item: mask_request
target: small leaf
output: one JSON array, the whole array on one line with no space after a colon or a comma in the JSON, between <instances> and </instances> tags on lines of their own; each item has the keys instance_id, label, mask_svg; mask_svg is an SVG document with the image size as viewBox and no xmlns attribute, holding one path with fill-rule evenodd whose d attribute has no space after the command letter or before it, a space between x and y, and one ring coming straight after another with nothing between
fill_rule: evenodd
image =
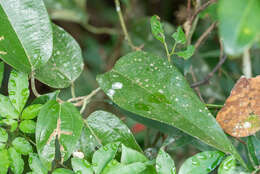
<instances>
[{"instance_id":1,"label":"small leaf","mask_svg":"<svg viewBox=\"0 0 260 174\"><path fill-rule=\"evenodd\" d=\"M172 34L172 36L175 40L176 43L185 44L187 41L186 36L182 28L183 27L178 27L176 32Z\"/></svg>"},{"instance_id":2,"label":"small leaf","mask_svg":"<svg viewBox=\"0 0 260 174\"><path fill-rule=\"evenodd\" d=\"M150 19L152 33L155 38L163 43L165 42L165 37L163 27L160 21L160 20L159 16L155 15L151 17L151 21Z\"/></svg>"},{"instance_id":3,"label":"small leaf","mask_svg":"<svg viewBox=\"0 0 260 174\"><path fill-rule=\"evenodd\" d=\"M116 154L120 143L111 143L104 146L103 146L94 153L92 161L94 172L95 170L95 174L101 174L102 171L109 162L114 158Z\"/></svg>"},{"instance_id":4,"label":"small leaf","mask_svg":"<svg viewBox=\"0 0 260 174\"><path fill-rule=\"evenodd\" d=\"M71 160L71 164L74 172L76 173L87 174L93 174L92 166L91 165L87 160L83 159L76 158L72 158Z\"/></svg>"},{"instance_id":5,"label":"small leaf","mask_svg":"<svg viewBox=\"0 0 260 174\"><path fill-rule=\"evenodd\" d=\"M0 173L3 174L7 174L9 166L10 166L10 162L8 152L6 149L1 149L0 152L0 160L1 158L0 163Z\"/></svg>"},{"instance_id":6,"label":"small leaf","mask_svg":"<svg viewBox=\"0 0 260 174\"><path fill-rule=\"evenodd\" d=\"M189 45L185 51L176 52L176 54L180 57L185 58L183 59L188 59L193 55L195 51L195 47L191 45Z\"/></svg>"},{"instance_id":7,"label":"small leaf","mask_svg":"<svg viewBox=\"0 0 260 174\"><path fill-rule=\"evenodd\" d=\"M32 152L33 152L31 144L24 138L20 137L15 138L12 142L13 147L14 147L17 152L23 154L23 155L27 155Z\"/></svg>"},{"instance_id":8,"label":"small leaf","mask_svg":"<svg viewBox=\"0 0 260 174\"><path fill-rule=\"evenodd\" d=\"M12 147L8 149L8 151L11 163L11 169L14 174L22 174L24 169L24 162L21 156L22 155L18 153L15 149L15 148Z\"/></svg>"},{"instance_id":9,"label":"small leaf","mask_svg":"<svg viewBox=\"0 0 260 174\"><path fill-rule=\"evenodd\" d=\"M19 72L15 70L11 70L13 71L11 72L8 84L8 91L10 100L13 105L20 114L25 105L29 96L29 88L28 90L29 84L28 79L28 75L22 72Z\"/></svg>"},{"instance_id":10,"label":"small leaf","mask_svg":"<svg viewBox=\"0 0 260 174\"><path fill-rule=\"evenodd\" d=\"M48 171L44 166L40 160L37 154L33 153L30 153L29 156L29 160L28 158L29 165L33 172L33 173L38 174L47 174L48 172Z\"/></svg>"},{"instance_id":11,"label":"small leaf","mask_svg":"<svg viewBox=\"0 0 260 174\"><path fill-rule=\"evenodd\" d=\"M0 29L1 32L0 37L0 50L5 54L1 54L1 58L7 63L16 69L24 72L28 73L46 63L50 57L52 52L52 30L50 22L47 11L44 4L42 0L1 0L0 3L0 20L1 18Z\"/></svg>"},{"instance_id":12,"label":"small leaf","mask_svg":"<svg viewBox=\"0 0 260 174\"><path fill-rule=\"evenodd\" d=\"M0 62L0 88L2 86L2 82L4 75L4 62Z\"/></svg>"},{"instance_id":13,"label":"small leaf","mask_svg":"<svg viewBox=\"0 0 260 174\"><path fill-rule=\"evenodd\" d=\"M57 137L60 146L61 156L62 160L66 161L70 156L75 149L76 148L76 144L80 137L81 131L83 126L83 122L80 114L78 110L75 106L70 103L63 103L61 104L54 100L51 100L45 104L42 108L38 116L36 127L36 144L39 156L41 160L49 164L54 160L55 154L55 147L56 149L55 142Z\"/></svg>"},{"instance_id":14,"label":"small leaf","mask_svg":"<svg viewBox=\"0 0 260 174\"><path fill-rule=\"evenodd\" d=\"M38 97L33 100L31 104L33 105L34 104L44 104L48 102L50 100L56 100L59 94L60 90L56 90L56 91L49 93L47 93Z\"/></svg>"},{"instance_id":15,"label":"small leaf","mask_svg":"<svg viewBox=\"0 0 260 174\"><path fill-rule=\"evenodd\" d=\"M187 159L182 165L179 171L179 174L191 174L189 173L196 174L207 174L214 170L220 163L222 160L224 156L224 153L217 151L206 151L199 153Z\"/></svg>"},{"instance_id":16,"label":"small leaf","mask_svg":"<svg viewBox=\"0 0 260 174\"><path fill-rule=\"evenodd\" d=\"M38 115L41 108L42 108L42 104L34 104L32 105L31 105L25 108L22 113L21 118L22 119L28 120L30 119L34 119Z\"/></svg>"},{"instance_id":17,"label":"small leaf","mask_svg":"<svg viewBox=\"0 0 260 174\"><path fill-rule=\"evenodd\" d=\"M54 38L53 53L50 59L46 64L35 71L35 75L37 79L46 84L54 88L64 88L70 86L72 82L73 82L78 78L81 73L83 69L83 64L82 55L80 47L73 37L61 28L53 24L53 34Z\"/></svg>"},{"instance_id":18,"label":"small leaf","mask_svg":"<svg viewBox=\"0 0 260 174\"><path fill-rule=\"evenodd\" d=\"M237 166L236 161L236 160L233 156L229 156L224 160L223 161L218 169L218 174L249 174L252 172L247 172L243 167L239 166Z\"/></svg>"},{"instance_id":19,"label":"small leaf","mask_svg":"<svg viewBox=\"0 0 260 174\"><path fill-rule=\"evenodd\" d=\"M74 172L68 169L60 168L56 169L51 173L54 174L74 174Z\"/></svg>"},{"instance_id":20,"label":"small leaf","mask_svg":"<svg viewBox=\"0 0 260 174\"><path fill-rule=\"evenodd\" d=\"M143 154L135 150L129 148L122 144L122 148L121 163L126 164L130 164L136 162L147 162L148 160Z\"/></svg>"},{"instance_id":21,"label":"small leaf","mask_svg":"<svg viewBox=\"0 0 260 174\"><path fill-rule=\"evenodd\" d=\"M240 1L234 0L220 0L218 4L219 31L221 37L224 43L224 47L225 51L229 54L241 54L244 50L248 48L257 40L259 33L260 23L259 19L260 15L260 4L259 0L252 0L248 1L244 0Z\"/></svg>"},{"instance_id":22,"label":"small leaf","mask_svg":"<svg viewBox=\"0 0 260 174\"><path fill-rule=\"evenodd\" d=\"M13 119L17 119L19 118L19 114L17 110L14 107L8 97L4 96L1 93L0 95L0 114L2 117L10 119L10 118Z\"/></svg>"},{"instance_id":23,"label":"small leaf","mask_svg":"<svg viewBox=\"0 0 260 174\"><path fill-rule=\"evenodd\" d=\"M95 136L99 138L103 145L105 145L111 142L120 142L126 145L127 146L132 148L141 152L142 150L137 143L129 128L117 117L114 115L108 112L102 111L97 111L93 113L87 118L88 127L89 126L95 135Z\"/></svg>"},{"instance_id":24,"label":"small leaf","mask_svg":"<svg viewBox=\"0 0 260 174\"><path fill-rule=\"evenodd\" d=\"M168 153L167 153L162 149L161 148L156 159L156 169L158 174L176 174L174 161L172 159Z\"/></svg>"},{"instance_id":25,"label":"small leaf","mask_svg":"<svg viewBox=\"0 0 260 174\"><path fill-rule=\"evenodd\" d=\"M18 125L18 124L17 120L9 119L4 119L0 121L9 126L10 126L10 131L13 132L17 129Z\"/></svg>"},{"instance_id":26,"label":"small leaf","mask_svg":"<svg viewBox=\"0 0 260 174\"><path fill-rule=\"evenodd\" d=\"M0 127L0 143L6 143L8 140L8 134L5 129Z\"/></svg>"},{"instance_id":27,"label":"small leaf","mask_svg":"<svg viewBox=\"0 0 260 174\"><path fill-rule=\"evenodd\" d=\"M35 133L36 123L34 121L30 120L25 120L21 122L19 126L19 129L24 133L26 133L30 134Z\"/></svg>"}]
</instances>

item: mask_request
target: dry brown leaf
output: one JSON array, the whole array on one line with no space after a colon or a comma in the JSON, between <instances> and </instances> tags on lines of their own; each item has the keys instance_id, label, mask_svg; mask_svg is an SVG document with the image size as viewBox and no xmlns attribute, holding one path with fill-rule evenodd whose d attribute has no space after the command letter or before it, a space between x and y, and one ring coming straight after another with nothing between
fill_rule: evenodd
<instances>
[{"instance_id":1,"label":"dry brown leaf","mask_svg":"<svg viewBox=\"0 0 260 174\"><path fill-rule=\"evenodd\" d=\"M245 137L253 134L260 130L260 76L256 76L258 77L248 79L242 76L238 81L235 86L232 90L230 95L226 101L224 106L219 112L216 119L223 129L227 133L232 136L237 137Z\"/></svg>"}]
</instances>

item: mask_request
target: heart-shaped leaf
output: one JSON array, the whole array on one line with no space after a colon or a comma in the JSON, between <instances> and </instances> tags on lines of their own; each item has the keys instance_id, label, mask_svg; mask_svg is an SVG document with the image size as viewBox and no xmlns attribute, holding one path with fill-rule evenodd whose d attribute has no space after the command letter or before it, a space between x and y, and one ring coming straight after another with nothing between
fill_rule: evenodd
<instances>
[{"instance_id":1,"label":"heart-shaped leaf","mask_svg":"<svg viewBox=\"0 0 260 174\"><path fill-rule=\"evenodd\" d=\"M223 129L229 134L235 137L243 137L251 135L257 132L260 128L260 111L259 107L260 95L259 89L260 81L260 76L256 76L258 77L248 79L244 77L241 77L233 88L229 97L226 101L224 107L219 111L217 116L217 120Z\"/></svg>"},{"instance_id":2,"label":"heart-shaped leaf","mask_svg":"<svg viewBox=\"0 0 260 174\"><path fill-rule=\"evenodd\" d=\"M164 59L155 56L145 52L134 52L122 57L111 71L103 75L98 76L97 79L101 87L105 92L116 104L125 109L132 112L145 117L174 126L212 146L227 153L233 153L243 163L241 158L216 121L209 111L196 95L182 75L178 70Z\"/></svg>"},{"instance_id":3,"label":"heart-shaped leaf","mask_svg":"<svg viewBox=\"0 0 260 174\"><path fill-rule=\"evenodd\" d=\"M61 28L53 24L53 51L52 55L50 59L46 64L35 71L35 75L37 79L46 84L52 87L57 88L64 88L70 86L72 82L76 80L82 72L83 68L83 63L81 50L78 44L73 37Z\"/></svg>"},{"instance_id":4,"label":"heart-shaped leaf","mask_svg":"<svg viewBox=\"0 0 260 174\"><path fill-rule=\"evenodd\" d=\"M37 120L36 131L36 144L39 156L44 163L49 164L54 160L55 154L55 141L57 137L58 139L62 160L67 160L75 149L76 144L80 136L83 125L82 119L80 114L78 110L70 103L64 103L60 104L54 100L50 100L49 102L44 105L40 112Z\"/></svg>"},{"instance_id":5,"label":"heart-shaped leaf","mask_svg":"<svg viewBox=\"0 0 260 174\"><path fill-rule=\"evenodd\" d=\"M5 62L9 64L16 69L24 72L28 73L46 63L50 57L52 53L53 46L52 33L52 29L46 8L42 0L0 0L0 32L1 30L0 38L0 56Z\"/></svg>"}]
</instances>

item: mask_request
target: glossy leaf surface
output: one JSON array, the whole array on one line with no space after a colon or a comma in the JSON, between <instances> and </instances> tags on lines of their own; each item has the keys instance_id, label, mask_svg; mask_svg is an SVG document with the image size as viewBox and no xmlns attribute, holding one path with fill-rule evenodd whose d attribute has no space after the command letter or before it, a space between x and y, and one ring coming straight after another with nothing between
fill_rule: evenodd
<instances>
[{"instance_id":1,"label":"glossy leaf surface","mask_svg":"<svg viewBox=\"0 0 260 174\"><path fill-rule=\"evenodd\" d=\"M25 108L22 113L21 118L22 119L28 120L30 119L34 119L39 113L39 112L43 105L41 104L34 104L32 105L31 105Z\"/></svg>"},{"instance_id":2,"label":"glossy leaf surface","mask_svg":"<svg viewBox=\"0 0 260 174\"><path fill-rule=\"evenodd\" d=\"M17 110L14 107L11 102L9 98L1 94L0 95L0 113L2 117L10 119L17 119L19 118L19 114Z\"/></svg>"},{"instance_id":3,"label":"glossy leaf surface","mask_svg":"<svg viewBox=\"0 0 260 174\"><path fill-rule=\"evenodd\" d=\"M24 162L21 156L22 155L18 153L15 149L15 148L12 147L8 149L9 156L11 163L11 169L14 174L22 174L24 169Z\"/></svg>"},{"instance_id":4,"label":"glossy leaf surface","mask_svg":"<svg viewBox=\"0 0 260 174\"><path fill-rule=\"evenodd\" d=\"M21 122L19 126L19 128L23 133L27 133L30 134L35 133L36 124L35 121L31 120L25 120Z\"/></svg>"},{"instance_id":5,"label":"glossy leaf surface","mask_svg":"<svg viewBox=\"0 0 260 174\"><path fill-rule=\"evenodd\" d=\"M14 147L17 152L23 154L23 155L27 155L32 152L33 152L32 146L31 145L26 139L21 137L19 137L15 138L12 142L13 147Z\"/></svg>"},{"instance_id":6,"label":"glossy leaf surface","mask_svg":"<svg viewBox=\"0 0 260 174\"><path fill-rule=\"evenodd\" d=\"M73 37L61 28L53 24L53 53L49 61L43 66L36 70L36 78L42 82L52 87L57 88L64 88L70 86L70 84L78 78L83 69L83 63L81 50L78 44Z\"/></svg>"},{"instance_id":7,"label":"glossy leaf surface","mask_svg":"<svg viewBox=\"0 0 260 174\"><path fill-rule=\"evenodd\" d=\"M1 158L0 163L0 173L2 174L6 174L10 165L10 162L8 152L6 149L1 149L0 152L0 160Z\"/></svg>"},{"instance_id":8,"label":"glossy leaf surface","mask_svg":"<svg viewBox=\"0 0 260 174\"><path fill-rule=\"evenodd\" d=\"M47 11L42 0L0 0L0 28L1 34L0 45L0 49L2 53L0 56L4 61L16 69L23 72L30 73L32 70L37 68L47 62L51 55L53 46L52 33L52 29L48 15Z\"/></svg>"},{"instance_id":9,"label":"glossy leaf surface","mask_svg":"<svg viewBox=\"0 0 260 174\"><path fill-rule=\"evenodd\" d=\"M233 156L229 156L224 160L223 161L218 169L218 174L239 174L237 173L242 174L250 174L250 172L244 171L246 170L242 167L241 166L237 166L236 160Z\"/></svg>"},{"instance_id":10,"label":"glossy leaf surface","mask_svg":"<svg viewBox=\"0 0 260 174\"><path fill-rule=\"evenodd\" d=\"M84 174L93 174L93 170L91 164L87 161L85 159L73 158L71 160L72 167L74 172Z\"/></svg>"},{"instance_id":11,"label":"glossy leaf surface","mask_svg":"<svg viewBox=\"0 0 260 174\"><path fill-rule=\"evenodd\" d=\"M156 169L158 174L176 174L175 170L175 165L173 160L169 154L167 153L162 149L161 148L156 159Z\"/></svg>"},{"instance_id":12,"label":"glossy leaf surface","mask_svg":"<svg viewBox=\"0 0 260 174\"><path fill-rule=\"evenodd\" d=\"M41 174L47 174L48 172L48 171L44 166L40 160L37 154L34 153L30 153L29 156L29 160L28 158L30 168L31 168L34 173Z\"/></svg>"}]
</instances>

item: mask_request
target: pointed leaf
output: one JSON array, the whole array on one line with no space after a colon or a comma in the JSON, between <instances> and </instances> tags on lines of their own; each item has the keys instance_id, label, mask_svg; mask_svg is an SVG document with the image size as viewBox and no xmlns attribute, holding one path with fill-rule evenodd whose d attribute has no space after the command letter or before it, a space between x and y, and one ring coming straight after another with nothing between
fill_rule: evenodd
<instances>
[{"instance_id":1,"label":"pointed leaf","mask_svg":"<svg viewBox=\"0 0 260 174\"><path fill-rule=\"evenodd\" d=\"M260 4L259 0L247 0L249 1L243 0L239 1L235 0L220 0L219 2L218 15L220 23L219 26L220 37L223 39L225 51L229 54L238 54L243 53L244 50L252 45L253 42L257 39L257 35L259 35L260 21L259 22L260 12Z\"/></svg>"},{"instance_id":2,"label":"pointed leaf","mask_svg":"<svg viewBox=\"0 0 260 174\"><path fill-rule=\"evenodd\" d=\"M33 153L30 153L29 156L29 160L28 158L30 168L32 169L33 173L42 174L47 174L48 172L48 171L44 166L40 160L37 154Z\"/></svg>"},{"instance_id":3,"label":"pointed leaf","mask_svg":"<svg viewBox=\"0 0 260 174\"><path fill-rule=\"evenodd\" d=\"M71 164L74 172L77 173L77 172L83 174L93 174L92 166L91 165L87 160L83 159L76 158L72 158L71 160Z\"/></svg>"},{"instance_id":4,"label":"pointed leaf","mask_svg":"<svg viewBox=\"0 0 260 174\"><path fill-rule=\"evenodd\" d=\"M35 133L36 124L35 121L31 120L25 120L21 122L19 126L19 128L23 133L27 133L30 134Z\"/></svg>"},{"instance_id":5,"label":"pointed leaf","mask_svg":"<svg viewBox=\"0 0 260 174\"><path fill-rule=\"evenodd\" d=\"M15 138L12 142L13 147L14 147L17 152L23 154L23 155L27 155L32 152L33 152L32 146L31 145L26 139L21 137L19 137Z\"/></svg>"},{"instance_id":6,"label":"pointed leaf","mask_svg":"<svg viewBox=\"0 0 260 174\"><path fill-rule=\"evenodd\" d=\"M35 104L31 105L25 108L22 113L21 118L22 119L28 120L33 119L39 114L39 112L43 105L41 104Z\"/></svg>"},{"instance_id":7,"label":"pointed leaf","mask_svg":"<svg viewBox=\"0 0 260 174\"><path fill-rule=\"evenodd\" d=\"M8 91L10 100L13 105L20 114L25 105L29 96L29 88L28 75L22 72L19 72L15 70L13 70L10 75L9 81L8 84Z\"/></svg>"},{"instance_id":8,"label":"pointed leaf","mask_svg":"<svg viewBox=\"0 0 260 174\"><path fill-rule=\"evenodd\" d=\"M197 154L187 159L182 165L179 171L179 174L191 174L189 173L198 174L207 174L214 170L220 163L222 160L224 156L225 155L221 152L215 151L206 151Z\"/></svg>"},{"instance_id":9,"label":"pointed leaf","mask_svg":"<svg viewBox=\"0 0 260 174\"><path fill-rule=\"evenodd\" d=\"M70 86L72 82L76 80L82 72L83 68L83 63L81 50L78 44L73 37L61 28L53 24L53 35L54 39L53 44L53 53L49 61L43 66L36 70L36 78L42 82L52 87L57 88L64 88Z\"/></svg>"},{"instance_id":10,"label":"pointed leaf","mask_svg":"<svg viewBox=\"0 0 260 174\"><path fill-rule=\"evenodd\" d=\"M127 146L132 148L141 152L142 150L137 143L133 135L130 130L119 118L112 114L108 112L102 111L97 111L93 113L87 118L87 122L92 131L99 139L103 145L107 144L111 142L120 142L126 145Z\"/></svg>"},{"instance_id":11,"label":"pointed leaf","mask_svg":"<svg viewBox=\"0 0 260 174\"><path fill-rule=\"evenodd\" d=\"M5 118L12 119L17 119L19 118L19 114L17 110L14 107L8 97L4 96L1 93L0 95L0 115Z\"/></svg>"},{"instance_id":12,"label":"pointed leaf","mask_svg":"<svg viewBox=\"0 0 260 174\"><path fill-rule=\"evenodd\" d=\"M183 27L178 27L176 32L172 34L172 36L175 40L175 42L183 44L185 44L187 40L184 32L182 28Z\"/></svg>"},{"instance_id":13,"label":"pointed leaf","mask_svg":"<svg viewBox=\"0 0 260 174\"><path fill-rule=\"evenodd\" d=\"M243 167L239 166L237 166L236 161L236 160L233 156L229 156L224 160L223 161L218 169L218 174L239 174L237 173L242 174L249 174L252 172L247 172Z\"/></svg>"},{"instance_id":14,"label":"pointed leaf","mask_svg":"<svg viewBox=\"0 0 260 174\"><path fill-rule=\"evenodd\" d=\"M8 149L8 151L11 163L11 169L14 174L22 174L24 169L24 162L21 156L22 155L18 153L15 149L15 148L12 147Z\"/></svg>"},{"instance_id":15,"label":"pointed leaf","mask_svg":"<svg viewBox=\"0 0 260 174\"><path fill-rule=\"evenodd\" d=\"M44 160L44 162L51 163L55 156L55 142L57 136L60 147L60 151L62 156L62 159L67 160L75 149L76 144L80 136L83 124L79 111L70 103L63 103L61 104L54 100L50 100L49 102L44 105L40 112L38 116L36 128L36 144L38 152L40 158Z\"/></svg>"},{"instance_id":16,"label":"pointed leaf","mask_svg":"<svg viewBox=\"0 0 260 174\"><path fill-rule=\"evenodd\" d=\"M185 51L176 52L176 54L180 57L181 57L185 59L189 59L194 53L195 49L195 47L191 45L189 45Z\"/></svg>"},{"instance_id":17,"label":"pointed leaf","mask_svg":"<svg viewBox=\"0 0 260 174\"><path fill-rule=\"evenodd\" d=\"M2 174L6 174L8 171L9 165L10 167L10 162L8 152L6 149L1 149L0 152L0 160L1 158L0 163L0 173Z\"/></svg>"},{"instance_id":18,"label":"pointed leaf","mask_svg":"<svg viewBox=\"0 0 260 174\"><path fill-rule=\"evenodd\" d=\"M172 159L168 153L167 153L162 149L161 148L156 159L156 169L158 174L176 174L174 161Z\"/></svg>"},{"instance_id":19,"label":"pointed leaf","mask_svg":"<svg viewBox=\"0 0 260 174\"><path fill-rule=\"evenodd\" d=\"M0 0L0 32L1 30L0 41L0 56L4 61L20 71L28 73L42 65L46 63L50 57L52 52L52 30L49 19L47 11L42 0Z\"/></svg>"},{"instance_id":20,"label":"pointed leaf","mask_svg":"<svg viewBox=\"0 0 260 174\"><path fill-rule=\"evenodd\" d=\"M126 146L122 144L122 148L121 163L126 164L130 164L136 162L147 162L148 160L143 154L137 151L127 147Z\"/></svg>"},{"instance_id":21,"label":"pointed leaf","mask_svg":"<svg viewBox=\"0 0 260 174\"><path fill-rule=\"evenodd\" d=\"M182 75L175 67L171 65L164 59L155 56L145 52L133 52L121 58L110 72L100 76L97 79L101 87L112 100L121 107L136 114L161 122L174 126L212 146L227 153L234 153L239 160L243 162L231 143L218 124L215 119L190 87ZM115 88L113 84L116 84L121 83L121 88Z\"/></svg>"},{"instance_id":22,"label":"pointed leaf","mask_svg":"<svg viewBox=\"0 0 260 174\"><path fill-rule=\"evenodd\" d=\"M151 17L151 21L150 19L152 33L155 38L163 43L165 42L165 37L163 27L160 21L160 20L159 16L155 15Z\"/></svg>"},{"instance_id":23,"label":"pointed leaf","mask_svg":"<svg viewBox=\"0 0 260 174\"><path fill-rule=\"evenodd\" d=\"M117 152L119 145L119 143L111 143L104 146L103 146L94 153L92 161L94 172L95 170L95 174L100 174L105 167L115 156Z\"/></svg>"}]
</instances>

